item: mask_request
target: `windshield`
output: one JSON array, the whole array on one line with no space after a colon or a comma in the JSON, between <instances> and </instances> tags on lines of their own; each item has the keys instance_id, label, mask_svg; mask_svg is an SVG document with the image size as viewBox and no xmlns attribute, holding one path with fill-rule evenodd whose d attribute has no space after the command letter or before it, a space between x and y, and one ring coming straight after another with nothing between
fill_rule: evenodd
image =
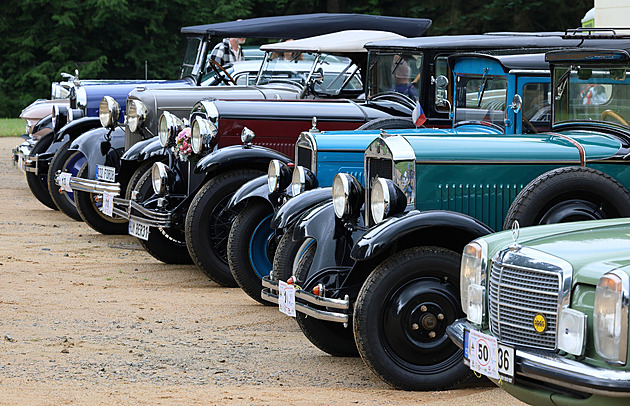
<instances>
[{"instance_id":1,"label":"windshield","mask_svg":"<svg viewBox=\"0 0 630 406\"><path fill-rule=\"evenodd\" d=\"M506 106L507 86L507 80L505 76L485 75L456 75L456 91L454 104L455 112L455 122L468 121L477 121L494 123L504 128L504 115Z\"/></svg>"},{"instance_id":2,"label":"windshield","mask_svg":"<svg viewBox=\"0 0 630 406\"><path fill-rule=\"evenodd\" d=\"M198 57L199 50L202 43L202 37L188 37L188 40L185 53L181 67L180 78L181 79L195 74L194 70Z\"/></svg>"},{"instance_id":3,"label":"windshield","mask_svg":"<svg viewBox=\"0 0 630 406\"><path fill-rule=\"evenodd\" d=\"M581 67L574 65L570 66L558 66L554 71L554 123L582 121L604 121L629 128L630 112L630 78L627 74L629 68L624 66L611 67L607 66L595 66Z\"/></svg>"},{"instance_id":4,"label":"windshield","mask_svg":"<svg viewBox=\"0 0 630 406\"><path fill-rule=\"evenodd\" d=\"M415 101L420 93L420 76L422 65L422 54L400 53L382 53L370 53L369 61L368 84L368 98L372 98L380 94L395 92L403 94Z\"/></svg>"},{"instance_id":5,"label":"windshield","mask_svg":"<svg viewBox=\"0 0 630 406\"><path fill-rule=\"evenodd\" d=\"M258 85L286 83L302 88L310 82L315 83L317 91L334 93L339 91L345 83L344 89L355 90L362 90L362 84L358 74L351 76L357 69L349 58L324 54L313 54L298 52L288 52L282 53L274 52L268 54L265 64L260 73L257 81Z\"/></svg>"}]
</instances>

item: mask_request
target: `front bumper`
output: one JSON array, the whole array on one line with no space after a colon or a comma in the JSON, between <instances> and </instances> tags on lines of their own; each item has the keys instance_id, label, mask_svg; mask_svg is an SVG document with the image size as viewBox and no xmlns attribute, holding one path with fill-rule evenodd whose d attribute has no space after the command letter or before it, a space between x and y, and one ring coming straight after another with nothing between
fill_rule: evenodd
<instances>
[{"instance_id":1,"label":"front bumper","mask_svg":"<svg viewBox=\"0 0 630 406\"><path fill-rule=\"evenodd\" d=\"M596 367L575 360L562 357L554 353L546 351L545 352L522 348L516 348L515 353L515 384L519 385L519 376L526 382L534 381L537 388L544 387L553 393L554 389L552 386L564 388L570 392L584 393L609 397L630 397L630 371L615 370ZM458 347L463 348L464 329L479 330L464 319L460 319L447 328L447 334Z\"/></svg>"},{"instance_id":2,"label":"front bumper","mask_svg":"<svg viewBox=\"0 0 630 406\"><path fill-rule=\"evenodd\" d=\"M71 177L69 182L70 186L74 190L81 191L96 194L102 194L106 192L111 193L116 196L120 194L120 183L116 182L116 183L102 181L82 178L76 177ZM60 185L59 178L59 172L55 176L55 184Z\"/></svg>"},{"instance_id":3,"label":"front bumper","mask_svg":"<svg viewBox=\"0 0 630 406\"><path fill-rule=\"evenodd\" d=\"M28 140L17 146L12 149L12 158L13 164L18 166L23 172L30 172L37 173L38 169L38 163L39 157L38 155L32 156L30 155L33 148L35 144L35 142Z\"/></svg>"},{"instance_id":4,"label":"front bumper","mask_svg":"<svg viewBox=\"0 0 630 406\"><path fill-rule=\"evenodd\" d=\"M142 204L137 202L133 198L127 202L129 203L128 214L129 220L151 227L156 227L169 228L175 225L175 214L172 212L167 210L161 211L145 208Z\"/></svg>"},{"instance_id":5,"label":"front bumper","mask_svg":"<svg viewBox=\"0 0 630 406\"><path fill-rule=\"evenodd\" d=\"M318 296L312 293L296 288L295 295L296 302L295 307L296 311L302 313L320 320L343 323L349 323L352 310L348 294L344 299L335 299ZM270 279L268 275L262 278L262 285L261 298L272 303L278 304L278 282Z\"/></svg>"}]
</instances>

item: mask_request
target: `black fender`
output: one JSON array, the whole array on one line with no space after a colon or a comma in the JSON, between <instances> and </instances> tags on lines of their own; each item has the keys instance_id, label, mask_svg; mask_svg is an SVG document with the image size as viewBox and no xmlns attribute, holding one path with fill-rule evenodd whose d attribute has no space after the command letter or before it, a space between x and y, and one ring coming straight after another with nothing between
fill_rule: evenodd
<instances>
[{"instance_id":1,"label":"black fender","mask_svg":"<svg viewBox=\"0 0 630 406\"><path fill-rule=\"evenodd\" d=\"M55 133L54 138L54 142L61 141L66 142L75 139L82 134L92 129L102 127L99 117L84 117L79 119L71 121L62 127Z\"/></svg>"},{"instance_id":2,"label":"black fender","mask_svg":"<svg viewBox=\"0 0 630 406\"><path fill-rule=\"evenodd\" d=\"M292 198L283 204L271 220L271 227L275 229L285 229L292 224L298 221L300 217L309 209L323 202L332 200L332 187L327 187L323 188L318 188L306 191Z\"/></svg>"},{"instance_id":3,"label":"black fender","mask_svg":"<svg viewBox=\"0 0 630 406\"><path fill-rule=\"evenodd\" d=\"M255 199L267 201L275 209L278 204L278 199L271 199L271 194L269 191L267 179L267 175L263 175L249 181L239 188L230 200L227 208L231 208L236 205L251 199ZM277 195L280 193L274 193Z\"/></svg>"},{"instance_id":4,"label":"black fender","mask_svg":"<svg viewBox=\"0 0 630 406\"><path fill-rule=\"evenodd\" d=\"M161 144L158 137L154 137L140 141L131 146L122 156L122 161L143 161L151 158L155 156L168 156L166 149Z\"/></svg>"},{"instance_id":5,"label":"black fender","mask_svg":"<svg viewBox=\"0 0 630 406\"><path fill-rule=\"evenodd\" d=\"M115 167L117 172L120 168L120 158L124 148L125 136L125 131L120 126L112 130L103 127L99 127L85 133L77 138L71 143L70 150L76 150L81 152L86 157L88 164L88 179L96 179L96 165L105 165Z\"/></svg>"},{"instance_id":6,"label":"black fender","mask_svg":"<svg viewBox=\"0 0 630 406\"><path fill-rule=\"evenodd\" d=\"M296 225L293 237L296 241L308 238L314 239L317 245L309 277L321 270L332 268L346 268L353 265L354 261L350 256L351 251L356 242L360 239L364 232L363 220L359 219L357 226L350 229L345 227L341 221L335 216L332 201L328 200L320 203L305 212Z\"/></svg>"},{"instance_id":7,"label":"black fender","mask_svg":"<svg viewBox=\"0 0 630 406\"><path fill-rule=\"evenodd\" d=\"M473 239L495 232L491 228L474 218L461 213L441 210L421 211L415 210L389 219L367 231L356 243L351 252L351 257L357 261L366 261L393 250L398 251L416 246L431 245L452 249L457 252L461 252L464 246Z\"/></svg>"},{"instance_id":8,"label":"black fender","mask_svg":"<svg viewBox=\"0 0 630 406\"><path fill-rule=\"evenodd\" d=\"M53 129L52 122L52 114L50 114L40 119L33 127L31 131L32 135L46 128L51 130Z\"/></svg>"},{"instance_id":9,"label":"black fender","mask_svg":"<svg viewBox=\"0 0 630 406\"><path fill-rule=\"evenodd\" d=\"M273 159L277 159L287 164L293 162L289 157L275 150L264 147L252 145L235 145L217 149L204 157L195 165L194 173L206 173L206 177L205 181L219 173L230 170L243 169L256 169L267 172L269 163Z\"/></svg>"}]
</instances>

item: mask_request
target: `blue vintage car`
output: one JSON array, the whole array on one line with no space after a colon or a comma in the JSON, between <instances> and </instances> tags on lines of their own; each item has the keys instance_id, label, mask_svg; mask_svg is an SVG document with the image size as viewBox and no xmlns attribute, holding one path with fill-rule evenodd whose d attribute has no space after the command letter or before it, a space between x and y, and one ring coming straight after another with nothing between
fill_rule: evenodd
<instances>
[{"instance_id":1,"label":"blue vintage car","mask_svg":"<svg viewBox=\"0 0 630 406\"><path fill-rule=\"evenodd\" d=\"M366 188L348 174L339 174L333 183L333 202L316 208L302 219L294 235L297 240L313 239L297 264L294 276L301 289L296 292L298 320L307 337L319 347L339 352L352 350L354 343L368 365L380 376L397 387L412 389L444 387L463 378L468 371L460 365L462 354L445 336L445 327L461 315L458 293L459 252L468 241L518 219L523 225L626 216L630 215L629 173L623 159L628 153L629 127L623 117L626 113L624 63L628 63L628 53L584 49L549 53L546 58L553 63L554 86L541 103L552 102L553 132L504 136L463 133L449 135L430 130L422 137L381 136L370 144L365 154ZM517 103L495 115L497 105L485 99L491 80L497 85L519 69L505 71L489 68L486 73L470 79L471 88L455 96L455 114L483 114L484 120L512 122L515 112L528 109ZM343 330L342 324L351 322L354 328ZM359 210L364 201L366 215ZM531 110L542 112L540 104ZM628 45L620 39L617 46Z\"/></svg>"}]
</instances>

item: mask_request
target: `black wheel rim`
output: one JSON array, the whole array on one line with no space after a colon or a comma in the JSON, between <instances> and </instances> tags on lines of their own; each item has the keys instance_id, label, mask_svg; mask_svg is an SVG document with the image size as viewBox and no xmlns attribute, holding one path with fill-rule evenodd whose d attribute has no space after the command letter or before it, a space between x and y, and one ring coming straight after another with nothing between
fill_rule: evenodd
<instances>
[{"instance_id":1,"label":"black wheel rim","mask_svg":"<svg viewBox=\"0 0 630 406\"><path fill-rule=\"evenodd\" d=\"M223 263L227 265L227 241L231 226L239 212L234 209L226 209L228 203L232 196L232 194L230 194L222 198L215 206L210 214L209 223L209 239L211 247L217 256Z\"/></svg>"},{"instance_id":2,"label":"black wheel rim","mask_svg":"<svg viewBox=\"0 0 630 406\"><path fill-rule=\"evenodd\" d=\"M457 288L437 277L423 277L412 279L399 285L391 292L378 324L383 345L390 358L402 368L418 374L434 373L451 368L461 362L462 352L450 340L446 334L446 327L461 316Z\"/></svg>"},{"instance_id":3,"label":"black wheel rim","mask_svg":"<svg viewBox=\"0 0 630 406\"><path fill-rule=\"evenodd\" d=\"M551 224L567 222L604 219L617 217L619 214L615 210L608 208L604 202L584 198L580 199L575 199L565 200L555 204L545 211L538 224Z\"/></svg>"}]
</instances>

